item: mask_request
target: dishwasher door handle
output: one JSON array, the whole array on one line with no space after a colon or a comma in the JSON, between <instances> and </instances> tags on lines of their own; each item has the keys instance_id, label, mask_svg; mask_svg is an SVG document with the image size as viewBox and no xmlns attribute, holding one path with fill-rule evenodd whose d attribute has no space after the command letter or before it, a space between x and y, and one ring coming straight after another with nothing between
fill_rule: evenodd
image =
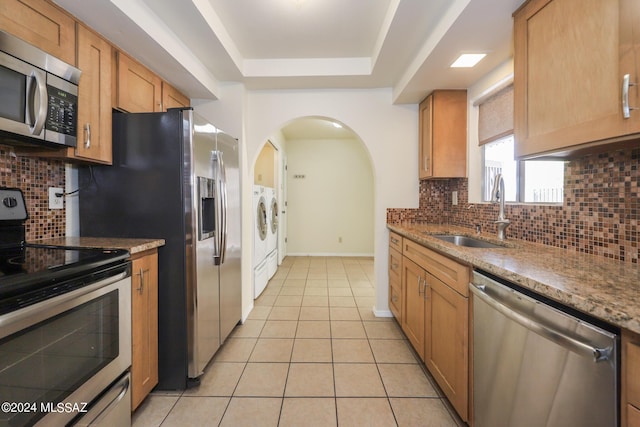
<instances>
[{"instance_id":1,"label":"dishwasher door handle","mask_svg":"<svg viewBox=\"0 0 640 427\"><path fill-rule=\"evenodd\" d=\"M610 359L612 352L612 347L602 348L596 348L564 333L539 323L503 304L486 293L484 285L476 285L471 283L469 287L472 293L491 307L510 319L533 332L573 352L586 357L592 357L595 362L605 361Z\"/></svg>"}]
</instances>

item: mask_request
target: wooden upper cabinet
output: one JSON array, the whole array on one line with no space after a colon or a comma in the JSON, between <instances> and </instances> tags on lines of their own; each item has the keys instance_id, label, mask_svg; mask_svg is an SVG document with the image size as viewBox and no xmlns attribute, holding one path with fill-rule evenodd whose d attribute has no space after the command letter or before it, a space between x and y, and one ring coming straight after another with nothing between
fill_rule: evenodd
<instances>
[{"instance_id":1,"label":"wooden upper cabinet","mask_svg":"<svg viewBox=\"0 0 640 427\"><path fill-rule=\"evenodd\" d=\"M629 138L640 132L640 111L630 110L629 118L625 118L623 112L623 77L628 74L631 85L628 91L628 102L631 107L640 107L639 83L640 41L640 2L636 0L530 0L514 13L514 109L515 155L520 159L552 154L557 157L567 157L618 138Z\"/></svg>"},{"instance_id":2,"label":"wooden upper cabinet","mask_svg":"<svg viewBox=\"0 0 640 427\"><path fill-rule=\"evenodd\" d=\"M166 82L162 81L162 107L165 111L170 108L190 107L190 99Z\"/></svg>"},{"instance_id":3,"label":"wooden upper cabinet","mask_svg":"<svg viewBox=\"0 0 640 427\"><path fill-rule=\"evenodd\" d=\"M76 64L76 48L75 19L59 8L46 0L1 0L0 5L0 29L10 33L26 41L60 59L70 64Z\"/></svg>"},{"instance_id":4,"label":"wooden upper cabinet","mask_svg":"<svg viewBox=\"0 0 640 427\"><path fill-rule=\"evenodd\" d=\"M128 112L155 112L162 111L162 80L158 76L148 69L119 50L116 54L117 79L116 86L115 107Z\"/></svg>"},{"instance_id":5,"label":"wooden upper cabinet","mask_svg":"<svg viewBox=\"0 0 640 427\"><path fill-rule=\"evenodd\" d=\"M430 95L419 105L419 178L441 178L466 177L467 109L467 99L466 90L437 90Z\"/></svg>"},{"instance_id":6,"label":"wooden upper cabinet","mask_svg":"<svg viewBox=\"0 0 640 427\"><path fill-rule=\"evenodd\" d=\"M112 160L112 141L111 86L112 58L111 45L95 33L81 25L78 25L78 68L82 70L79 86L78 107L78 125L77 148L69 156L82 160L111 164Z\"/></svg>"}]
</instances>

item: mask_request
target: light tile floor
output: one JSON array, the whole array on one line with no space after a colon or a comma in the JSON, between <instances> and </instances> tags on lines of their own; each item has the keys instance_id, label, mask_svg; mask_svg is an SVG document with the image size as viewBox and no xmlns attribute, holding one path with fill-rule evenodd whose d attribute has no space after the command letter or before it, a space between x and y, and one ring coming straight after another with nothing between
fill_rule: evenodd
<instances>
[{"instance_id":1,"label":"light tile floor","mask_svg":"<svg viewBox=\"0 0 640 427\"><path fill-rule=\"evenodd\" d=\"M133 426L252 426L440 426L444 427L464 425L453 413L416 356L395 320L388 318L376 318L371 311L375 301L373 262L371 258L287 257L271 280L244 324L237 326L207 368L199 387L180 392L153 392L133 415Z\"/></svg>"}]
</instances>

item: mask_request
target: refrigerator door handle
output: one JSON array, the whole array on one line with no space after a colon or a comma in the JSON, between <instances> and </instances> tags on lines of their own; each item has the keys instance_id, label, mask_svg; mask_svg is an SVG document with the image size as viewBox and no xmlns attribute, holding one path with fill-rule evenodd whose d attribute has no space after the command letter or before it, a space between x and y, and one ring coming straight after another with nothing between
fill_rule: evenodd
<instances>
[{"instance_id":1,"label":"refrigerator door handle","mask_svg":"<svg viewBox=\"0 0 640 427\"><path fill-rule=\"evenodd\" d=\"M226 178L224 164L222 157L222 152L218 151L214 151L212 157L214 168L214 175L216 183L216 202L218 205L218 209L216 209L216 226L217 234L215 242L214 264L217 265L224 263L226 251L227 225L226 216L227 207L226 184Z\"/></svg>"}]
</instances>

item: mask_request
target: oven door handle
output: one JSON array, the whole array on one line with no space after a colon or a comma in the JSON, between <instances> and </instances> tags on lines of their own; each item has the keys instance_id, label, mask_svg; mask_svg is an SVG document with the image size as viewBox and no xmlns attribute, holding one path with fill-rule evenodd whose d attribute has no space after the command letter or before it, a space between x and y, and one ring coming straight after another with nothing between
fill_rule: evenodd
<instances>
[{"instance_id":1,"label":"oven door handle","mask_svg":"<svg viewBox=\"0 0 640 427\"><path fill-rule=\"evenodd\" d=\"M123 400L127 395L130 388L130 376L127 374L104 394L104 396L98 400L78 422L74 424L75 427L96 426L110 426L114 425L114 419L111 413ZM123 408L130 413L130 402L127 408Z\"/></svg>"},{"instance_id":2,"label":"oven door handle","mask_svg":"<svg viewBox=\"0 0 640 427\"><path fill-rule=\"evenodd\" d=\"M127 270L105 279L72 291L18 310L0 316L0 339L10 335L27 327L31 326L67 310L75 305L86 302L96 297L111 291L110 286L117 283L130 276L128 268Z\"/></svg>"}]
</instances>

